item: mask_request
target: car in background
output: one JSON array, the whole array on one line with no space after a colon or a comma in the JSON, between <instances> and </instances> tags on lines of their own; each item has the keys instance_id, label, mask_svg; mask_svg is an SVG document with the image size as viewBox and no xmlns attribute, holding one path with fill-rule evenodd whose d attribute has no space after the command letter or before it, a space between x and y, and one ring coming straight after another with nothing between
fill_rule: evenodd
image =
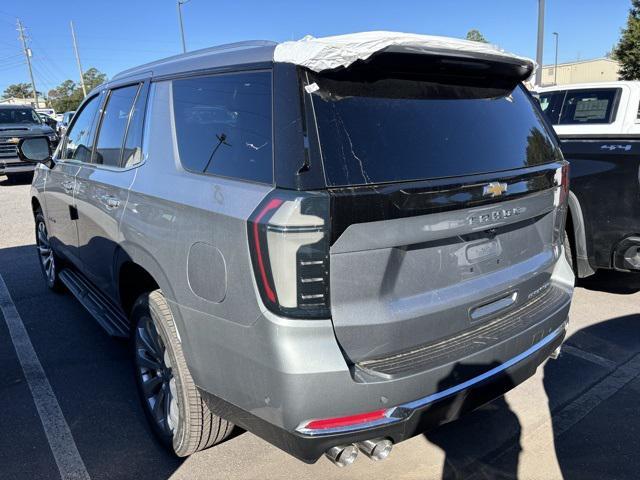
<instances>
[{"instance_id":1,"label":"car in background","mask_svg":"<svg viewBox=\"0 0 640 480\"><path fill-rule=\"evenodd\" d=\"M55 109L51 108L36 108L35 111L40 114L40 113L45 114L49 116L54 116L56 113Z\"/></svg>"},{"instance_id":2,"label":"car in background","mask_svg":"<svg viewBox=\"0 0 640 480\"><path fill-rule=\"evenodd\" d=\"M610 269L628 272L640 272L640 81L620 81L585 84L566 85L540 88L535 91L542 110L557 133L564 156L570 163L569 215L567 222L567 233L570 240L574 270L579 277L589 276L599 269Z\"/></svg>"},{"instance_id":3,"label":"car in background","mask_svg":"<svg viewBox=\"0 0 640 480\"><path fill-rule=\"evenodd\" d=\"M34 166L20 161L17 154L17 145L20 139L37 136L45 136L51 144L56 145L58 137L55 131L43 121L39 114L30 106L10 105L0 105L0 175L5 175L11 181L17 176L34 171Z\"/></svg>"},{"instance_id":4,"label":"car in background","mask_svg":"<svg viewBox=\"0 0 640 480\"><path fill-rule=\"evenodd\" d=\"M57 121L51 116L45 113L39 112L37 112L43 122L55 130L57 126Z\"/></svg>"},{"instance_id":5,"label":"car in background","mask_svg":"<svg viewBox=\"0 0 640 480\"><path fill-rule=\"evenodd\" d=\"M57 121L56 130L59 136L61 137L65 134L68 127L76 111L69 111L62 114L61 120Z\"/></svg>"}]
</instances>

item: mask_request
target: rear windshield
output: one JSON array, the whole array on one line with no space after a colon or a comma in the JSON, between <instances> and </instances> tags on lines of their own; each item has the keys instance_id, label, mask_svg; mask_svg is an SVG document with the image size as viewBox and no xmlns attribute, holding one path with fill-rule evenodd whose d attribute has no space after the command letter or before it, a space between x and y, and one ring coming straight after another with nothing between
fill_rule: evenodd
<instances>
[{"instance_id":1,"label":"rear windshield","mask_svg":"<svg viewBox=\"0 0 640 480\"><path fill-rule=\"evenodd\" d=\"M379 79L369 82L337 80L308 75L306 90L312 95L326 178L328 186L341 186L417 180L504 171L555 161L558 157L557 148L546 130L540 115L521 85L497 88L438 83L413 79Z\"/></svg>"},{"instance_id":2,"label":"rear windshield","mask_svg":"<svg viewBox=\"0 0 640 480\"><path fill-rule=\"evenodd\" d=\"M563 90L540 93L539 97L541 107L552 124L557 125L600 124L611 124L615 119L620 91L620 88L603 88L601 89L587 89Z\"/></svg>"}]
</instances>

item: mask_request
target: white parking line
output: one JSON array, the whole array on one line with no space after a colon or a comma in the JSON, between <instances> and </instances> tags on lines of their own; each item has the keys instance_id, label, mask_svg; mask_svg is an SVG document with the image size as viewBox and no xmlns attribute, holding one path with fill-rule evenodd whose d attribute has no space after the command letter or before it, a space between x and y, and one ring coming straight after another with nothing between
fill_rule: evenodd
<instances>
[{"instance_id":1,"label":"white parking line","mask_svg":"<svg viewBox=\"0 0 640 480\"><path fill-rule=\"evenodd\" d=\"M9 331L10 336L29 387L49 444L58 468L62 480L89 480L90 478L59 404L31 342L28 333L16 308L2 276L0 274L0 307Z\"/></svg>"},{"instance_id":2,"label":"white parking line","mask_svg":"<svg viewBox=\"0 0 640 480\"><path fill-rule=\"evenodd\" d=\"M566 353L578 357L582 359L601 366L612 370L616 368L617 366L616 362L610 360L589 352L570 345L562 345L562 353Z\"/></svg>"}]
</instances>

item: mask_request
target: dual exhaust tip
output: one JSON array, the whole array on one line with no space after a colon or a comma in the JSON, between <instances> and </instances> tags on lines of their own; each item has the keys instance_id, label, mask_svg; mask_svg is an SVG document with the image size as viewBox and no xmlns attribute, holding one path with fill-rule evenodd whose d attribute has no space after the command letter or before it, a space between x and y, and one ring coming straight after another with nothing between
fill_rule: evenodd
<instances>
[{"instance_id":1,"label":"dual exhaust tip","mask_svg":"<svg viewBox=\"0 0 640 480\"><path fill-rule=\"evenodd\" d=\"M351 465L357 457L359 451L369 458L375 461L383 460L388 457L391 452L393 445L391 440L384 438L378 438L360 442L353 444L334 446L325 452L325 456L333 463L339 467L343 467Z\"/></svg>"}]
</instances>

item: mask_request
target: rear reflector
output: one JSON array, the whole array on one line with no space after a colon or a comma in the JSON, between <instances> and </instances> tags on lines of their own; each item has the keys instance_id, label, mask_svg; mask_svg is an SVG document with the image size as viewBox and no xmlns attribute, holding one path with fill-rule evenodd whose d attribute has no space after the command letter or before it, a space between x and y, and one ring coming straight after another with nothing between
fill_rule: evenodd
<instances>
[{"instance_id":1,"label":"rear reflector","mask_svg":"<svg viewBox=\"0 0 640 480\"><path fill-rule=\"evenodd\" d=\"M353 431L365 428L368 428L400 420L397 418L389 416L393 409L381 409L375 411L347 416L324 419L312 420L301 424L296 430L301 433L308 435L319 435L333 433L338 433L342 431Z\"/></svg>"}]
</instances>

